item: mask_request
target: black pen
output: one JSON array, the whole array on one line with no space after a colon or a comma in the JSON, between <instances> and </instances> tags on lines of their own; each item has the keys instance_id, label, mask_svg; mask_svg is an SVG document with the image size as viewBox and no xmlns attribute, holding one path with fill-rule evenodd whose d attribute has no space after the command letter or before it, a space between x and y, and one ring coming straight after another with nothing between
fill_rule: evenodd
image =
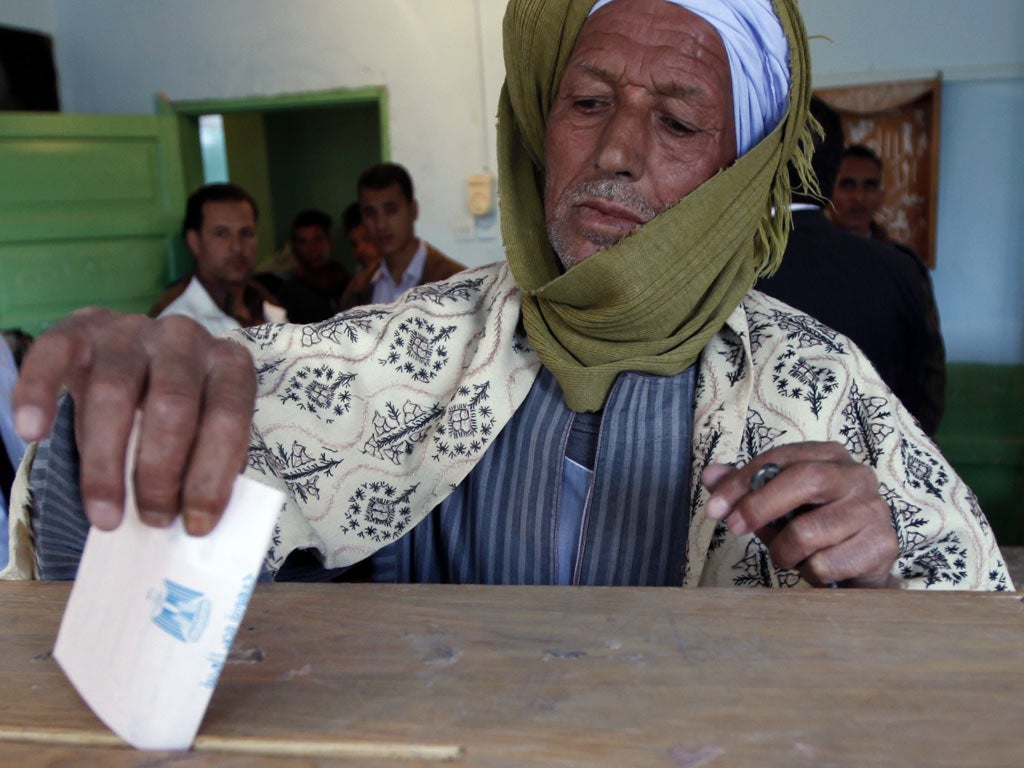
<instances>
[{"instance_id":1,"label":"black pen","mask_svg":"<svg viewBox=\"0 0 1024 768\"><path fill-rule=\"evenodd\" d=\"M749 487L751 491L756 491L760 490L770 481L779 475L782 471L780 466L772 462L769 462L762 465L754 474L751 478ZM776 529L780 529L795 516L797 510L790 510L774 520L769 524ZM835 589L839 587L838 582L830 582L824 586Z\"/></svg>"}]
</instances>

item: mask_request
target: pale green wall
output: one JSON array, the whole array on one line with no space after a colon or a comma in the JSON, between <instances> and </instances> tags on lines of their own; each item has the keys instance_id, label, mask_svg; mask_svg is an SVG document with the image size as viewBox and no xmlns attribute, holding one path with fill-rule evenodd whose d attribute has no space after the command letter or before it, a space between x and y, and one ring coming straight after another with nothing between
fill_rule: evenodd
<instances>
[{"instance_id":1,"label":"pale green wall","mask_svg":"<svg viewBox=\"0 0 1024 768\"><path fill-rule=\"evenodd\" d=\"M225 114L223 118L225 144L227 151L230 180L246 189L258 203L260 214L257 228L259 240L259 262L272 258L275 243L274 198L267 159L266 136L263 117L259 114Z\"/></svg>"}]
</instances>

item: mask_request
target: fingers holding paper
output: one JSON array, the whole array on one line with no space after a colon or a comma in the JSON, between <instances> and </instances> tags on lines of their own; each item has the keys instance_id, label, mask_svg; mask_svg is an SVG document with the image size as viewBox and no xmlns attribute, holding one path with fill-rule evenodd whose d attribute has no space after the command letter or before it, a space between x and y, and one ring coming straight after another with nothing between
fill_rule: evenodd
<instances>
[{"instance_id":1,"label":"fingers holding paper","mask_svg":"<svg viewBox=\"0 0 1024 768\"><path fill-rule=\"evenodd\" d=\"M235 476L244 467L255 394L255 376L250 355L235 343L212 336L187 317L172 316L157 320L94 308L77 311L37 338L23 364L13 398L16 425L24 438L35 441L45 435L53 423L57 395L64 386L74 399L82 497L89 520L103 530L119 525L123 511L125 453L136 409L142 410L142 424L134 476L137 503L143 520L151 525L167 525L181 512L188 532L200 535L212 529L227 502Z\"/></svg>"},{"instance_id":2,"label":"fingers holding paper","mask_svg":"<svg viewBox=\"0 0 1024 768\"><path fill-rule=\"evenodd\" d=\"M797 443L770 449L739 469L728 465L711 465L704 470L702 481L711 493L707 507L709 517L724 521L735 536L753 532L766 544L773 561L782 568L796 568L806 580L818 585L840 582L845 586L874 587L891 586L890 573L898 554L898 543L889 507L879 494L877 477L871 468L855 461L839 443ZM770 463L778 466L778 472L757 472ZM764 482L766 475L775 475L771 482Z\"/></svg>"}]
</instances>

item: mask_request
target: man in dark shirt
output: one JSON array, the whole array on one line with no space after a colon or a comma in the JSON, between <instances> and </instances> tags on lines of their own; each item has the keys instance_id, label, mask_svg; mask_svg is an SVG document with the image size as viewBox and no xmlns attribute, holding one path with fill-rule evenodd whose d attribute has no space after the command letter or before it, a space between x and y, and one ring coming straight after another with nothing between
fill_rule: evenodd
<instances>
[{"instance_id":1,"label":"man in dark shirt","mask_svg":"<svg viewBox=\"0 0 1024 768\"><path fill-rule=\"evenodd\" d=\"M331 217L323 211L312 209L300 212L293 221L291 233L291 246L297 266L287 275L276 291L286 310L290 321L297 323L318 322L330 318L340 310L340 297L350 278L346 269L331 258L332 241L330 232L332 223Z\"/></svg>"},{"instance_id":2,"label":"man in dark shirt","mask_svg":"<svg viewBox=\"0 0 1024 768\"><path fill-rule=\"evenodd\" d=\"M782 265L775 274L759 281L756 288L791 305L853 340L874 365L881 377L930 435L934 434L939 422L926 406L925 363L929 337L925 319L928 305L913 258L892 247L848 234L827 219L818 199L794 192L793 214L794 230L789 239ZM822 191L833 190L843 148L843 134L839 116L819 99L813 100L811 110L825 130L824 139L816 146L813 164Z\"/></svg>"},{"instance_id":3,"label":"man in dark shirt","mask_svg":"<svg viewBox=\"0 0 1024 768\"><path fill-rule=\"evenodd\" d=\"M891 245L913 257L918 276L927 299L926 318L928 341L926 356L926 392L922 408L921 422L926 425L934 425L934 429L927 429L933 435L943 415L945 402L946 370L945 352L938 311L928 267L915 251L908 245L892 238L887 230L876 218L884 204L883 162L880 156L870 147L858 144L848 146L844 151L832 197L833 209L831 218L837 225L851 234Z\"/></svg>"}]
</instances>

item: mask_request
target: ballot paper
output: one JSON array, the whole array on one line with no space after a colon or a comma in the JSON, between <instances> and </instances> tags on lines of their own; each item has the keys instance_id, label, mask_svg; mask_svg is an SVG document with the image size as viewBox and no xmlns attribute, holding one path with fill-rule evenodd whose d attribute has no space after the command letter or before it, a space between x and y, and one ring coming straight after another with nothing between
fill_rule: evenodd
<instances>
[{"instance_id":1,"label":"ballot paper","mask_svg":"<svg viewBox=\"0 0 1024 768\"><path fill-rule=\"evenodd\" d=\"M120 737L138 749L180 750L191 747L247 606L283 500L282 493L241 476L236 479L231 499L217 527L205 537L188 536L179 517L170 528L154 528L141 524L130 489L123 522L114 532L91 528L57 638L54 655L73 685L99 718Z\"/></svg>"}]
</instances>

